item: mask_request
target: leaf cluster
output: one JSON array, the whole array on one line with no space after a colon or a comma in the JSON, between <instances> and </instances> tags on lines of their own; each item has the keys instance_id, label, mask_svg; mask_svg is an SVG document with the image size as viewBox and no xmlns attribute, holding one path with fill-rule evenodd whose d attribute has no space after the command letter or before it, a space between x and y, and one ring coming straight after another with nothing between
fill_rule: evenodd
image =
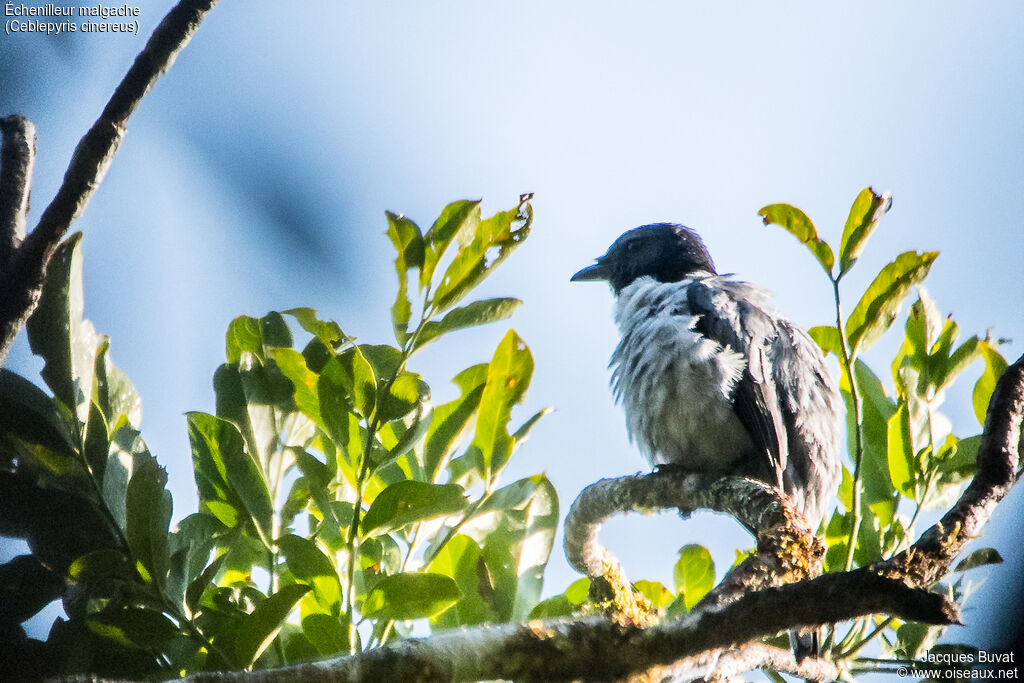
<instances>
[{"instance_id":1,"label":"leaf cluster","mask_svg":"<svg viewBox=\"0 0 1024 683\"><path fill-rule=\"evenodd\" d=\"M482 219L479 201L456 201L424 232L408 218L387 213L388 235L394 245L398 292L391 312L397 344L362 344L308 307L237 318L226 329L226 361L214 372L215 412L186 414L199 508L174 525L166 473L146 447L139 430L141 402L128 380L109 359L109 344L82 315L80 234L63 243L50 268L42 302L28 325L32 349L46 361L41 375L52 395L12 372L0 371L0 534L26 539L30 552L0 566L0 625L24 674L87 672L113 676L175 676L194 671L275 667L379 645L409 633L415 619L437 628L524 619L539 599L544 568L552 548L558 516L558 495L542 473L503 485L500 474L546 409L511 427L513 409L524 401L533 371L533 357L523 340L510 329L489 358L456 374L457 398L434 406L428 381L407 366L416 351L454 331L508 318L521 303L513 298L460 302L528 236L533 213L526 195L513 209ZM65 615L56 620L45 642L28 638L21 624L56 598L63 600Z\"/></svg>"},{"instance_id":2,"label":"leaf cluster","mask_svg":"<svg viewBox=\"0 0 1024 683\"><path fill-rule=\"evenodd\" d=\"M948 507L973 475L981 433L958 436L941 408L947 390L976 360L985 362L981 377L975 382L972 396L975 415L982 425L995 382L1008 366L992 338L973 336L960 342L960 328L951 316L943 316L922 285L939 253L906 251L881 268L844 320L839 282L855 266L868 240L891 205L890 195L864 188L855 199L842 233L837 271L833 248L819 236L811 220L800 209L784 204L769 205L759 212L766 224L777 224L804 243L828 275L835 301L836 325L815 327L808 331L825 353L835 354L840 364L840 389L847 406L849 468L844 465L838 508L825 524L826 571L839 571L885 559L906 548L915 537L915 524L923 511ZM827 644L835 660L852 657L870 642L879 642L884 653L907 660L923 654L941 634L943 628L878 617L851 625L845 635L831 634ZM904 338L890 365L892 391L861 357L898 320L900 309L915 288L918 292L903 325ZM981 549L960 564L957 572L1001 560L993 549ZM958 600L966 596L970 587L960 575L945 589Z\"/></svg>"}]
</instances>

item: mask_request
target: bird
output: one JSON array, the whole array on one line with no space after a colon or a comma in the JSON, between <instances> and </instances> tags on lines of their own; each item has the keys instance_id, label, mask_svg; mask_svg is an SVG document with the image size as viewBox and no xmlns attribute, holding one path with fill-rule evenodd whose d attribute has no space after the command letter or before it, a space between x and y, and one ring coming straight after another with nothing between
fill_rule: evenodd
<instances>
[{"instance_id":1,"label":"bird","mask_svg":"<svg viewBox=\"0 0 1024 683\"><path fill-rule=\"evenodd\" d=\"M701 237L691 229L675 223L654 223L624 232L595 263L573 274L571 281L606 281L615 295L614 316L622 337L610 361L612 392L625 411L628 435L653 467L678 467L687 471L754 478L783 492L814 530L820 523L840 483L841 398L820 350L808 334L775 309L768 291L728 274L719 274ZM817 647L804 641L796 649L799 658Z\"/></svg>"}]
</instances>

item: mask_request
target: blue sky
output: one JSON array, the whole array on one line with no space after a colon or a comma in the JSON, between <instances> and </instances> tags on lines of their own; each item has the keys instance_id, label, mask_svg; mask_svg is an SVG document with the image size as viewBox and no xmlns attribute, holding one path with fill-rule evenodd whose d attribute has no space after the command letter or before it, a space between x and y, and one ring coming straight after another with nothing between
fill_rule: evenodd
<instances>
[{"instance_id":1,"label":"blue sky","mask_svg":"<svg viewBox=\"0 0 1024 683\"><path fill-rule=\"evenodd\" d=\"M448 200L484 197L485 213L512 207L521 192L535 192L536 224L530 239L483 287L482 295L516 295L526 302L511 324L533 349L537 371L522 418L544 404L557 409L538 426L508 477L547 470L567 507L579 489L597 478L643 469L607 388L607 360L617 340L608 290L567 281L625 229L653 221L681 221L703 234L719 268L774 290L779 308L805 327L831 318L831 294L822 271L790 236L762 226L755 211L771 202L801 206L835 243L853 197L864 185L892 191L895 203L845 285L850 306L880 267L905 249L942 251L927 284L942 311L953 313L967 335L986 331L1015 340L1003 350L1011 358L1024 351L1023 284L1016 261L1024 250L1024 47L1024 8L1015 2L955 3L541 3L357 3L224 0L134 116L112 169L77 228L85 232L86 313L113 341L113 355L143 395L145 438L170 473L179 517L195 505L183 412L214 407L210 377L223 356L223 332L232 317L301 305L314 306L365 341L387 341L393 282L383 212L388 208L428 225ZM0 41L0 114L19 112L34 121L40 135L32 216L37 216L57 187L71 151L171 2L141 2L141 35L5 36ZM615 520L601 537L622 559L630 575L670 581L675 551L685 543L707 542L723 564L748 540L730 521L705 514L686 522L664 515ZM998 645L998 626L986 618L988 601L1004 598L1024 558L1013 528L1022 506L1017 490L990 528L990 539L1010 562L994 570L966 613L975 640ZM415 363L443 400L446 380L470 361L485 360L507 326L497 325L432 347ZM972 378L946 400L956 433L964 437L979 430L968 408ZM549 591L559 590L575 577L556 548L548 574ZM868 359L882 375L897 341L894 331ZM38 368L22 339L9 364L29 374Z\"/></svg>"}]
</instances>

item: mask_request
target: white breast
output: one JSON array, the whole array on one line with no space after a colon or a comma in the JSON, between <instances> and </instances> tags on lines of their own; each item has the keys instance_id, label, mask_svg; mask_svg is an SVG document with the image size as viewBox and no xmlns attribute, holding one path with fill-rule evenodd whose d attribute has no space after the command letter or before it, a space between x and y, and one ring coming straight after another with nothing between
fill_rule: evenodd
<instances>
[{"instance_id":1,"label":"white breast","mask_svg":"<svg viewBox=\"0 0 1024 683\"><path fill-rule=\"evenodd\" d=\"M651 464L678 464L697 471L725 471L753 447L747 432L736 416L728 399L747 362L743 356L706 339L693 329L697 319L690 314L685 291L687 282L659 283L646 276L627 286L618 295L615 316L623 338L611 359L613 391L625 410L629 434Z\"/></svg>"}]
</instances>

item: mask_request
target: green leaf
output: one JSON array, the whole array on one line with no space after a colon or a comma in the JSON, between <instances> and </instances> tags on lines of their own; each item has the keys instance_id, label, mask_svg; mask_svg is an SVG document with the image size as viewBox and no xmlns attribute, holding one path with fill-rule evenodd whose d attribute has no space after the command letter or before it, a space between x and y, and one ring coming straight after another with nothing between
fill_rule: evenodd
<instances>
[{"instance_id":1,"label":"green leaf","mask_svg":"<svg viewBox=\"0 0 1024 683\"><path fill-rule=\"evenodd\" d=\"M645 580L638 580L632 586L649 601L654 609L662 609L672 602L674 595L660 582Z\"/></svg>"},{"instance_id":2,"label":"green leaf","mask_svg":"<svg viewBox=\"0 0 1024 683\"><path fill-rule=\"evenodd\" d=\"M19 555L0 566L0 623L11 624L18 624L33 616L51 602L60 597L65 587L63 579L46 566L34 555Z\"/></svg>"},{"instance_id":3,"label":"green leaf","mask_svg":"<svg viewBox=\"0 0 1024 683\"><path fill-rule=\"evenodd\" d=\"M344 617L338 618L317 612L302 615L302 629L307 638L321 655L332 655L348 650L348 634L347 621ZM302 602L303 608L307 604L308 598L304 598Z\"/></svg>"},{"instance_id":4,"label":"green leaf","mask_svg":"<svg viewBox=\"0 0 1024 683\"><path fill-rule=\"evenodd\" d=\"M277 540L285 558L289 569L298 581L309 584L313 589L313 595L321 612L338 617L342 610L342 588L336 569L331 561L315 542L289 533Z\"/></svg>"},{"instance_id":5,"label":"green leaf","mask_svg":"<svg viewBox=\"0 0 1024 683\"><path fill-rule=\"evenodd\" d=\"M529 478L536 487L521 508L509 508L494 516L496 523L483 542L485 560L495 589L494 605L501 621L519 621L524 620L540 598L543 579L543 572L553 546L558 520L558 505L557 492L545 475L535 475ZM498 498L489 500L489 507L494 505Z\"/></svg>"},{"instance_id":6,"label":"green leaf","mask_svg":"<svg viewBox=\"0 0 1024 683\"><path fill-rule=\"evenodd\" d=\"M282 313L290 315L295 318L301 327L330 348L337 348L344 343L353 340L347 336L335 321L323 321L318 318L314 308L304 307L283 310Z\"/></svg>"},{"instance_id":7,"label":"green leaf","mask_svg":"<svg viewBox=\"0 0 1024 683\"><path fill-rule=\"evenodd\" d=\"M424 403L429 404L430 392L430 387L424 382L419 374L405 371L399 374L390 385L386 394L382 395L378 412L378 420L383 423L403 418L416 408L421 415L425 408Z\"/></svg>"},{"instance_id":8,"label":"green leaf","mask_svg":"<svg viewBox=\"0 0 1024 683\"><path fill-rule=\"evenodd\" d=\"M292 584L286 586L257 605L255 609L241 620L234 641L236 660L245 668L250 667L273 641L288 615L305 593L311 589L308 585Z\"/></svg>"},{"instance_id":9,"label":"green leaf","mask_svg":"<svg viewBox=\"0 0 1024 683\"><path fill-rule=\"evenodd\" d=\"M869 186L861 191L851 207L842 235L840 249L840 277L851 268L858 258L871 234L877 226L882 217L891 207L891 194L887 192L880 195L875 193Z\"/></svg>"},{"instance_id":10,"label":"green leaf","mask_svg":"<svg viewBox=\"0 0 1024 683\"><path fill-rule=\"evenodd\" d=\"M808 334L819 347L823 354L833 353L838 358L842 358L842 354L841 339L838 330L835 326L815 326L808 329Z\"/></svg>"},{"instance_id":11,"label":"green leaf","mask_svg":"<svg viewBox=\"0 0 1024 683\"><path fill-rule=\"evenodd\" d=\"M258 466L245 451L242 435L231 422L204 413L194 412L187 415L190 441L192 445L194 473L200 496L201 509L208 511L230 528L238 523L238 513L244 511L253 523L257 533L268 546L272 526L273 508L267 484Z\"/></svg>"},{"instance_id":12,"label":"green leaf","mask_svg":"<svg viewBox=\"0 0 1024 683\"><path fill-rule=\"evenodd\" d=\"M496 616L489 604L493 590L486 578L486 567L483 562L481 550L473 539L465 535L457 534L448 541L429 564L426 569L431 573L449 576L455 580L461 596L453 609L448 609L432 619L432 627L436 630L475 625L493 620Z\"/></svg>"},{"instance_id":13,"label":"green leaf","mask_svg":"<svg viewBox=\"0 0 1024 683\"><path fill-rule=\"evenodd\" d=\"M461 200L449 204L442 210L441 214L424 236L425 246L424 264L420 271L420 289L425 288L430 281L441 258L453 239L460 235L462 244L469 244L481 219L480 200Z\"/></svg>"},{"instance_id":14,"label":"green leaf","mask_svg":"<svg viewBox=\"0 0 1024 683\"><path fill-rule=\"evenodd\" d=\"M896 411L896 404L887 394L880 380L866 364L857 359L854 364L854 373L862 400L862 438L863 452L861 466L863 493L861 500L864 507L872 509L886 527L891 521L894 513L893 499L894 490L889 473L888 448L888 422ZM840 377L840 387L847 406L848 432L848 448L852 461L855 451L853 414L848 383L844 372Z\"/></svg>"},{"instance_id":15,"label":"green leaf","mask_svg":"<svg viewBox=\"0 0 1024 683\"><path fill-rule=\"evenodd\" d=\"M991 397L998 380L1008 367L1008 363L991 342L987 340L979 346L981 354L985 361L985 370L975 385L972 397L972 402L975 414L979 423L984 425Z\"/></svg>"},{"instance_id":16,"label":"green leaf","mask_svg":"<svg viewBox=\"0 0 1024 683\"><path fill-rule=\"evenodd\" d=\"M474 302L462 307L456 308L447 313L440 321L431 321L426 323L414 346L414 350L420 349L447 332L503 320L511 317L522 304L521 300L513 298L493 298Z\"/></svg>"},{"instance_id":17,"label":"green leaf","mask_svg":"<svg viewBox=\"0 0 1024 683\"><path fill-rule=\"evenodd\" d=\"M273 348L290 348L293 344L293 339L289 328L282 315L276 311L272 311L262 318L254 318L247 316L240 316L231 322L226 333L226 358L229 363L238 362L246 351L263 361L267 359L269 350Z\"/></svg>"},{"instance_id":18,"label":"green leaf","mask_svg":"<svg viewBox=\"0 0 1024 683\"><path fill-rule=\"evenodd\" d=\"M512 406L522 401L529 385L533 370L533 359L528 347L511 329L500 342L488 367L487 379L481 399L472 446L479 450L486 473L495 472L504 465L511 454L513 443L507 429Z\"/></svg>"},{"instance_id":19,"label":"green leaf","mask_svg":"<svg viewBox=\"0 0 1024 683\"><path fill-rule=\"evenodd\" d=\"M387 234L396 249L395 267L399 284L395 302L391 309L392 318L396 339L403 346L408 338L408 325L411 315L411 304L408 297L408 270L415 268L422 268L424 260L424 241L419 228L413 221L389 211L386 215L388 224Z\"/></svg>"},{"instance_id":20,"label":"green leaf","mask_svg":"<svg viewBox=\"0 0 1024 683\"><path fill-rule=\"evenodd\" d=\"M958 563L953 572L961 572L976 568L976 567L994 564L999 564L1004 561L999 552L993 548L982 548L974 551Z\"/></svg>"},{"instance_id":21,"label":"green leaf","mask_svg":"<svg viewBox=\"0 0 1024 683\"><path fill-rule=\"evenodd\" d=\"M458 601L460 594L457 584L451 577L432 573L412 573L404 572L385 577L376 583L368 593L362 608L362 617L380 620L407 620L435 616L449 608Z\"/></svg>"},{"instance_id":22,"label":"green leaf","mask_svg":"<svg viewBox=\"0 0 1024 683\"><path fill-rule=\"evenodd\" d=\"M142 407L141 400L125 373L115 366L109 356L109 341L104 340L97 351L95 362L95 398L109 425L116 425L122 416L134 427L138 428L142 418Z\"/></svg>"},{"instance_id":23,"label":"green leaf","mask_svg":"<svg viewBox=\"0 0 1024 683\"><path fill-rule=\"evenodd\" d=\"M454 305L485 278L528 236L532 219L532 208L528 201L528 197L524 197L518 207L509 211L499 213L477 224L472 241L460 247L436 291L433 302L438 311L444 311Z\"/></svg>"},{"instance_id":24,"label":"green leaf","mask_svg":"<svg viewBox=\"0 0 1024 683\"><path fill-rule=\"evenodd\" d=\"M758 213L762 218L765 225L774 224L779 225L797 238L801 243L805 244L831 278L835 259L832 249L827 242L819 238L815 227L807 215L799 209L787 204L774 204L762 208Z\"/></svg>"},{"instance_id":25,"label":"green leaf","mask_svg":"<svg viewBox=\"0 0 1024 683\"><path fill-rule=\"evenodd\" d=\"M512 434L513 452L524 442L533 428L542 418L551 413L553 409L549 407L544 407L531 416Z\"/></svg>"},{"instance_id":26,"label":"green leaf","mask_svg":"<svg viewBox=\"0 0 1024 683\"><path fill-rule=\"evenodd\" d=\"M888 466L891 481L896 490L902 494L916 500L916 481L919 468L916 461L915 452L911 438L909 416L905 404L901 403L897 410L887 422L887 444Z\"/></svg>"},{"instance_id":27,"label":"green leaf","mask_svg":"<svg viewBox=\"0 0 1024 683\"><path fill-rule=\"evenodd\" d=\"M944 449L940 451L940 456L937 461L937 467L940 473L939 485L953 484L959 485L971 478L976 470L978 450L983 436L981 434L956 440L951 449Z\"/></svg>"},{"instance_id":28,"label":"green leaf","mask_svg":"<svg viewBox=\"0 0 1024 683\"><path fill-rule=\"evenodd\" d=\"M359 347L354 347L332 358L324 367L320 375L318 390L322 411L327 402L334 409L340 409L346 413L345 407L350 405L362 417L368 419L373 413L376 400L376 380L374 369Z\"/></svg>"},{"instance_id":29,"label":"green leaf","mask_svg":"<svg viewBox=\"0 0 1024 683\"><path fill-rule=\"evenodd\" d=\"M89 619L88 626L90 630L98 635L115 641L125 646L143 649L159 648L162 644L178 635L178 629L170 620L159 611L143 608L128 607L122 608L113 607L105 610Z\"/></svg>"},{"instance_id":30,"label":"green leaf","mask_svg":"<svg viewBox=\"0 0 1024 683\"><path fill-rule=\"evenodd\" d=\"M220 555L204 568L200 575L190 583L186 591L185 598L185 604L191 613L195 613L206 590L214 581L227 555Z\"/></svg>"},{"instance_id":31,"label":"green leaf","mask_svg":"<svg viewBox=\"0 0 1024 683\"><path fill-rule=\"evenodd\" d=\"M293 384L293 399L299 411L319 426L323 426L317 384L318 376L308 368L305 358L299 352L289 348L273 349L272 356L273 360L284 376Z\"/></svg>"},{"instance_id":32,"label":"green leaf","mask_svg":"<svg viewBox=\"0 0 1024 683\"><path fill-rule=\"evenodd\" d=\"M399 529L408 524L438 517L454 514L467 508L467 502L461 487L455 484L439 485L416 481L402 481L389 486L378 494L362 521L361 530L364 534L380 534Z\"/></svg>"},{"instance_id":33,"label":"green leaf","mask_svg":"<svg viewBox=\"0 0 1024 683\"><path fill-rule=\"evenodd\" d=\"M433 481L439 472L446 464L452 452L460 443L468 425L479 405L486 381L487 364L479 364L464 370L453 381L461 388L461 397L437 407L434 411L427 431L423 459L428 478Z\"/></svg>"},{"instance_id":34,"label":"green leaf","mask_svg":"<svg viewBox=\"0 0 1024 683\"><path fill-rule=\"evenodd\" d=\"M69 457L73 455L74 449L69 429L52 399L31 382L4 368L0 368L0 415L3 415L2 435L10 434L31 443L39 444ZM3 453L0 457L1 464L7 456Z\"/></svg>"},{"instance_id":35,"label":"green leaf","mask_svg":"<svg viewBox=\"0 0 1024 683\"><path fill-rule=\"evenodd\" d=\"M714 563L709 551L703 545L689 544L680 549L678 559L673 570L673 574L676 590L684 596L684 603L687 610L691 609L714 585L715 572Z\"/></svg>"},{"instance_id":36,"label":"green leaf","mask_svg":"<svg viewBox=\"0 0 1024 683\"><path fill-rule=\"evenodd\" d=\"M920 254L909 250L898 256L896 260L885 266L875 278L850 315L846 324L848 342L852 355L869 348L894 322L900 306L912 287L924 280L939 252L927 252Z\"/></svg>"},{"instance_id":37,"label":"green leaf","mask_svg":"<svg viewBox=\"0 0 1024 683\"><path fill-rule=\"evenodd\" d=\"M938 626L931 626L917 622L905 622L897 630L897 641L895 647L895 653L901 660L915 660L924 655L934 644L945 628Z\"/></svg>"},{"instance_id":38,"label":"green leaf","mask_svg":"<svg viewBox=\"0 0 1024 683\"><path fill-rule=\"evenodd\" d=\"M89 321L83 318L82 256L81 247L82 233L77 232L58 246L47 266L46 279L38 305L26 324L31 351L46 361L41 375L56 397L76 414L80 422L86 423L93 389L93 380L96 350L102 339Z\"/></svg>"},{"instance_id":39,"label":"green leaf","mask_svg":"<svg viewBox=\"0 0 1024 683\"><path fill-rule=\"evenodd\" d=\"M126 518L126 536L134 558L144 567L150 578L159 588L164 585L169 565L168 542L168 532L172 511L172 500L170 492L166 490L167 476L165 470L159 466L154 458L150 457L138 464L128 484L125 500Z\"/></svg>"}]
</instances>

